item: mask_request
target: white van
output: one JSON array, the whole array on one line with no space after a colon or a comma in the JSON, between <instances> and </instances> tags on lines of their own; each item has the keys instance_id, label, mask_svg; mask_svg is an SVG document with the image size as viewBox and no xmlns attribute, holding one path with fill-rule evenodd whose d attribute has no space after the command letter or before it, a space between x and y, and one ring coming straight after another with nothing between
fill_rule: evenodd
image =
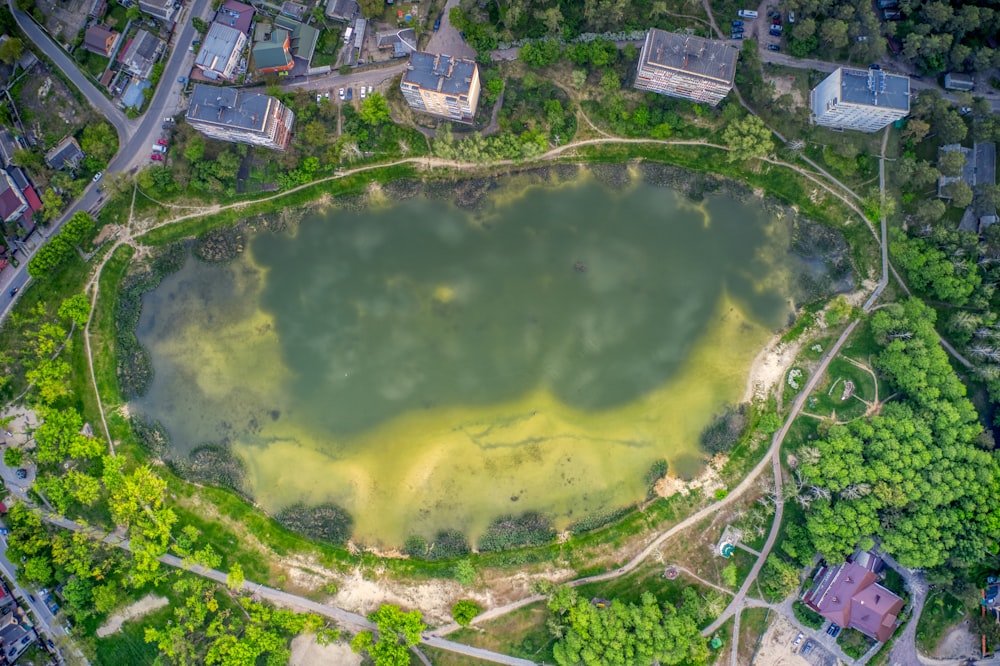
<instances>
[{"instance_id":1,"label":"white van","mask_svg":"<svg viewBox=\"0 0 1000 666\"><path fill-rule=\"evenodd\" d=\"M755 19L758 17L758 12L751 10L739 10L738 15L740 18Z\"/></svg>"},{"instance_id":2,"label":"white van","mask_svg":"<svg viewBox=\"0 0 1000 666\"><path fill-rule=\"evenodd\" d=\"M166 153L167 151L167 147L159 144L155 144L152 146L152 150L156 153Z\"/></svg>"}]
</instances>

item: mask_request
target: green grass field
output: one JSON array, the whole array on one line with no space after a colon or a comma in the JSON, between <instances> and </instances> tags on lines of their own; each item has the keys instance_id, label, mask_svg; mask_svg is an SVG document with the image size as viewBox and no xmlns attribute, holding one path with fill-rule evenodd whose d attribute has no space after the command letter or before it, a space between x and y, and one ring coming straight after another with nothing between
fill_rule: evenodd
<instances>
[{"instance_id":1,"label":"green grass field","mask_svg":"<svg viewBox=\"0 0 1000 666\"><path fill-rule=\"evenodd\" d=\"M932 653L947 631L964 617L966 613L962 600L951 593L943 590L934 590L929 594L918 622L916 633L917 644L920 651L926 654Z\"/></svg>"},{"instance_id":2,"label":"green grass field","mask_svg":"<svg viewBox=\"0 0 1000 666\"><path fill-rule=\"evenodd\" d=\"M807 402L806 410L811 413L841 421L848 421L862 416L868 408L864 401L871 402L875 399L875 381L870 373L856 366L838 354L830 363L824 378ZM854 384L853 396L842 399L848 381Z\"/></svg>"}]
</instances>

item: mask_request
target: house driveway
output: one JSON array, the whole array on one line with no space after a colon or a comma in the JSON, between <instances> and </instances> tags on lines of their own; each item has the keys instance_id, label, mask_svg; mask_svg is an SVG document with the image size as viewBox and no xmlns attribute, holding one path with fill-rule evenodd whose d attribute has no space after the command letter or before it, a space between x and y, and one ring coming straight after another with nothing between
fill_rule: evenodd
<instances>
[{"instance_id":1,"label":"house driveway","mask_svg":"<svg viewBox=\"0 0 1000 666\"><path fill-rule=\"evenodd\" d=\"M459 0L447 0L443 13L440 27L438 31L434 32L426 48L428 53L444 54L456 57L474 59L477 52L463 40L458 30L450 24L449 14L451 9L459 5Z\"/></svg>"}]
</instances>

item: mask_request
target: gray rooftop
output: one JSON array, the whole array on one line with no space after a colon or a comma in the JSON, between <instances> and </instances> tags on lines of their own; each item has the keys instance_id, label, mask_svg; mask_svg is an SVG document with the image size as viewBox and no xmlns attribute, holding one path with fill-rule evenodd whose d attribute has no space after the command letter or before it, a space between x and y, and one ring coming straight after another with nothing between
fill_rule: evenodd
<instances>
[{"instance_id":1,"label":"gray rooftop","mask_svg":"<svg viewBox=\"0 0 1000 666\"><path fill-rule=\"evenodd\" d=\"M423 89L436 91L450 95L467 95L476 66L475 62L471 60L456 58L446 55L438 55L416 51L411 54L409 64L403 78L404 84L416 85Z\"/></svg>"},{"instance_id":2,"label":"gray rooftop","mask_svg":"<svg viewBox=\"0 0 1000 666\"><path fill-rule=\"evenodd\" d=\"M274 98L262 94L242 92L231 88L223 88L201 84L195 84L190 99L190 106L186 116L190 120L247 130L262 131L264 127L270 105Z\"/></svg>"},{"instance_id":3,"label":"gray rooftop","mask_svg":"<svg viewBox=\"0 0 1000 666\"><path fill-rule=\"evenodd\" d=\"M889 73L879 69L857 70L842 68L841 73L841 90L840 97L842 101L854 104L860 104L909 111L909 99L910 89L908 77L896 74Z\"/></svg>"},{"instance_id":4,"label":"gray rooftop","mask_svg":"<svg viewBox=\"0 0 1000 666\"><path fill-rule=\"evenodd\" d=\"M230 58L242 34L240 30L217 22L213 22L197 55L196 64L202 67L219 71Z\"/></svg>"},{"instance_id":5,"label":"gray rooftop","mask_svg":"<svg viewBox=\"0 0 1000 666\"><path fill-rule=\"evenodd\" d=\"M685 34L672 33L652 28L647 36L644 52L646 59L645 66L667 68L721 81L732 83L734 76L738 53L737 49L722 41L712 40Z\"/></svg>"}]
</instances>

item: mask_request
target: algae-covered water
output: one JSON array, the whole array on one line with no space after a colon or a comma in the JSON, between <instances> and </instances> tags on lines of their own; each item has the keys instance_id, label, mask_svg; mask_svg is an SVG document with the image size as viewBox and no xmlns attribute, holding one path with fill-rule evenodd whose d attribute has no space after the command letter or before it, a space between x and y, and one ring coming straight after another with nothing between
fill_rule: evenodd
<instances>
[{"instance_id":1,"label":"algae-covered water","mask_svg":"<svg viewBox=\"0 0 1000 666\"><path fill-rule=\"evenodd\" d=\"M640 182L616 191L587 176L556 186L503 188L474 213L423 197L359 212L331 209L303 220L293 233L255 235L239 259L220 266L191 261L145 297L137 336L150 353L156 374L150 391L133 407L167 427L176 456L207 442L227 442L247 467L247 488L264 508L274 512L293 502L342 504L355 518L355 537L367 543L400 544L407 536L455 527L475 537L496 515L538 510L562 526L596 512L635 502L646 494L644 476L655 459L666 458L674 472L690 476L704 464L696 440L715 412L742 399L750 363L770 334L786 322L790 311L789 224L766 213L761 205L719 196L696 205L669 189Z\"/></svg>"}]
</instances>

